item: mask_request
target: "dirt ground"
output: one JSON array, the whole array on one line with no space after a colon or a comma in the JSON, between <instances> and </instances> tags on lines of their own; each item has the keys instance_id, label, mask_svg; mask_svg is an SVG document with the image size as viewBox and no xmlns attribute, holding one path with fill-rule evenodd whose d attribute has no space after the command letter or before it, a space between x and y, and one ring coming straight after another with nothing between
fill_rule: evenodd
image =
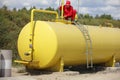
<instances>
[{"instance_id":1,"label":"dirt ground","mask_svg":"<svg viewBox=\"0 0 120 80\"><path fill-rule=\"evenodd\" d=\"M38 74L34 74L30 75L29 73L24 71L24 68L19 68L19 67L17 68L12 68L12 77L0 78L0 80L120 80L120 67L116 67L110 68L111 67L104 69L106 70L83 70L85 69L78 71L74 71L76 70L72 71L58 72L46 73Z\"/></svg>"}]
</instances>

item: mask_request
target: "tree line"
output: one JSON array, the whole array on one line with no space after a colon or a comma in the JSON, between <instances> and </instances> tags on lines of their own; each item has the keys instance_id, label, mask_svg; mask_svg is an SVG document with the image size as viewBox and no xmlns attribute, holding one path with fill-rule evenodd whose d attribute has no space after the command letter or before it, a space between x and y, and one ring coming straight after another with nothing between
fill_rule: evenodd
<instances>
[{"instance_id":1,"label":"tree line","mask_svg":"<svg viewBox=\"0 0 120 80\"><path fill-rule=\"evenodd\" d=\"M6 6L2 6L4 7L0 8L0 49L9 49L13 50L13 58L16 58L17 54L18 56L17 47L17 39L20 32L23 27L29 22L30 22L30 14L32 9L35 9L35 7L30 8L29 10L24 7L25 8L19 9L13 8L13 10L9 10ZM120 27L120 20L115 20L111 15L107 14L97 15L94 17L88 14L78 14L79 19L77 20L81 23L87 25L97 25L97 26L101 25L105 26L106 24L106 22L112 23L114 26L115 27ZM43 20L48 21L48 20L50 21L54 19L55 19L55 15L40 13L36 13L35 20ZM44 10L46 10L59 11L54 9L54 8L49 7ZM47 19L46 17L47 15Z\"/></svg>"}]
</instances>

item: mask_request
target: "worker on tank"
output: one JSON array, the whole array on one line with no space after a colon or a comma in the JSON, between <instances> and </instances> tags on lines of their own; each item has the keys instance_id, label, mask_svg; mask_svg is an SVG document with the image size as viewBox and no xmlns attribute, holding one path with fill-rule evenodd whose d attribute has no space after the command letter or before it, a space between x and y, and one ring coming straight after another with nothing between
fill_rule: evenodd
<instances>
[{"instance_id":1,"label":"worker on tank","mask_svg":"<svg viewBox=\"0 0 120 80\"><path fill-rule=\"evenodd\" d=\"M70 20L69 19L73 21L75 20L76 10L75 11L71 5L71 2L68 0L67 0L65 5L63 7L63 15L66 20ZM61 7L60 5L59 10L62 11L62 6Z\"/></svg>"}]
</instances>

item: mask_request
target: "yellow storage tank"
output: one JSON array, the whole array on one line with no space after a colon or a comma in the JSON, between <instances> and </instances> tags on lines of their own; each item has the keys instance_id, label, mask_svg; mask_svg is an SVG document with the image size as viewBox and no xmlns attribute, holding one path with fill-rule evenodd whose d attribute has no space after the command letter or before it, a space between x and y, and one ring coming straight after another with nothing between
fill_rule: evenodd
<instances>
[{"instance_id":1,"label":"yellow storage tank","mask_svg":"<svg viewBox=\"0 0 120 80\"><path fill-rule=\"evenodd\" d=\"M33 44L33 50L32 54L28 54L30 45L29 44L29 39L30 33L29 35L30 27L30 23L27 24L22 30L19 36L18 41L18 48L19 54L22 60L29 63L25 63L28 68L39 69L52 69L58 71L63 71L63 66L66 65L75 65L86 64L86 44L85 39L82 33L76 26L76 25L69 24L65 24L60 22L56 22L40 21L35 21L34 24ZM92 51L93 51L92 55L92 59L94 64L103 63L109 63L117 61L120 61L120 29L118 28L103 27L93 26L87 26L86 24L86 29L88 29L92 42Z\"/></svg>"}]
</instances>

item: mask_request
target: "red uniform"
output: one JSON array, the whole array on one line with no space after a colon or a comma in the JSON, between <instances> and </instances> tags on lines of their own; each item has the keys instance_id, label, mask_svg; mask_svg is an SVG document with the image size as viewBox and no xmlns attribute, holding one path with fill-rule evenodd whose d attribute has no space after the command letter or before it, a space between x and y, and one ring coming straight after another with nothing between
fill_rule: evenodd
<instances>
[{"instance_id":1,"label":"red uniform","mask_svg":"<svg viewBox=\"0 0 120 80\"><path fill-rule=\"evenodd\" d=\"M64 11L63 15L66 20L68 20L68 18L71 18L73 21L75 19L76 11L76 9L75 11L71 5L70 6L70 1L68 1L65 3L67 4L63 6L63 11ZM61 5L59 9L62 10L62 6ZM69 8L68 6L69 4Z\"/></svg>"}]
</instances>

